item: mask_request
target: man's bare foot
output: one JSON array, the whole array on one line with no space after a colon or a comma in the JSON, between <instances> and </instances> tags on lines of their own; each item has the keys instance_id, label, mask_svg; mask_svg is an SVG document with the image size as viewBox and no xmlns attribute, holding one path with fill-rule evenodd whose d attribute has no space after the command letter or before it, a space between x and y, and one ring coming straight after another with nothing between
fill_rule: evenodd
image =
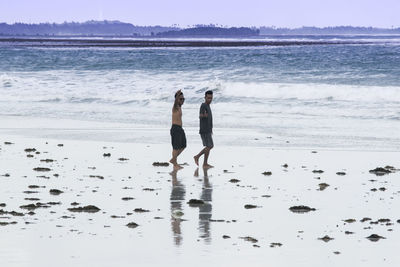
<instances>
[{"instance_id":1,"label":"man's bare foot","mask_svg":"<svg viewBox=\"0 0 400 267\"><path fill-rule=\"evenodd\" d=\"M184 168L182 166L178 164L174 164L174 170L179 170Z\"/></svg>"},{"instance_id":2,"label":"man's bare foot","mask_svg":"<svg viewBox=\"0 0 400 267\"><path fill-rule=\"evenodd\" d=\"M205 169L213 168L214 166L208 164L204 164L203 167Z\"/></svg>"},{"instance_id":3,"label":"man's bare foot","mask_svg":"<svg viewBox=\"0 0 400 267\"><path fill-rule=\"evenodd\" d=\"M197 165L198 167L199 163L198 160L199 162L199 157L198 156L194 156L194 160L196 165Z\"/></svg>"}]
</instances>

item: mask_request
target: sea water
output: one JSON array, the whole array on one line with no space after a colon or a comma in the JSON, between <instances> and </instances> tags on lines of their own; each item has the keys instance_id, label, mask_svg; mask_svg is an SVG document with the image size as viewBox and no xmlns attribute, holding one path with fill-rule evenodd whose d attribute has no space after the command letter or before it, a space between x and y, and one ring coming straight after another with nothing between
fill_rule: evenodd
<instances>
[{"instance_id":1,"label":"sea water","mask_svg":"<svg viewBox=\"0 0 400 267\"><path fill-rule=\"evenodd\" d=\"M214 132L220 143L277 147L298 147L337 149L400 150L400 36L268 36L260 40L287 42L288 45L252 47L176 47L172 48L154 47L131 48L121 47L94 46L82 47L38 45L22 45L18 42L0 42L0 116L32 119L36 118L69 119L80 121L116 123L149 129L169 129L173 96L177 89L182 89L186 99L183 109L183 126L197 132L198 122L198 111L206 90L214 90L214 100L212 104L214 123ZM158 142L160 135L149 135L145 136L145 142ZM111 141L130 141L127 133ZM317 44L302 45L303 41L319 42ZM165 130L165 140L169 139L169 133ZM245 137L239 138L244 131Z\"/></svg>"}]
</instances>

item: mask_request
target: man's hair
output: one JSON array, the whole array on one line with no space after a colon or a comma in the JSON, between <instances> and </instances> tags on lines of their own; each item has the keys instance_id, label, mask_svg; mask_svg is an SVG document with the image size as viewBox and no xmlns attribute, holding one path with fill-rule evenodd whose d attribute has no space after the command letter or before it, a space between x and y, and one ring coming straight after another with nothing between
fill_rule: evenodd
<instances>
[{"instance_id":1,"label":"man's hair","mask_svg":"<svg viewBox=\"0 0 400 267\"><path fill-rule=\"evenodd\" d=\"M205 96L209 95L213 95L213 91L211 90L209 90L205 92Z\"/></svg>"},{"instance_id":2,"label":"man's hair","mask_svg":"<svg viewBox=\"0 0 400 267\"><path fill-rule=\"evenodd\" d=\"M178 93L175 93L175 99L178 95ZM180 92L179 96L184 94L183 93L183 92Z\"/></svg>"}]
</instances>

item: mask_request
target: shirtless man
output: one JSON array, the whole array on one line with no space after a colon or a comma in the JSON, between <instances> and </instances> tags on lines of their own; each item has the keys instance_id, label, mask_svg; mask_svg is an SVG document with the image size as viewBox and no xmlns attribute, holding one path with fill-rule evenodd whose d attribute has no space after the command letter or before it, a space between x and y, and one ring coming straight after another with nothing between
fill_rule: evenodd
<instances>
[{"instance_id":1,"label":"shirtless man","mask_svg":"<svg viewBox=\"0 0 400 267\"><path fill-rule=\"evenodd\" d=\"M173 148L172 153L172 157L170 161L174 166L174 169L179 169L184 168L177 163L177 158L186 147L186 138L185 133L182 127L182 111L181 107L183 104L185 99L183 93L179 89L175 94L175 99L174 104L172 110L172 125L170 130L172 146Z\"/></svg>"}]
</instances>

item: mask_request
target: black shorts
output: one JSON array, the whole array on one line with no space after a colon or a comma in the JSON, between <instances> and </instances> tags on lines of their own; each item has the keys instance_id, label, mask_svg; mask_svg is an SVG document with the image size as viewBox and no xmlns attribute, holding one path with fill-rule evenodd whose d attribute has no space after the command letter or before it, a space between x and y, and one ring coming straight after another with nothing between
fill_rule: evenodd
<instances>
[{"instance_id":1,"label":"black shorts","mask_svg":"<svg viewBox=\"0 0 400 267\"><path fill-rule=\"evenodd\" d=\"M173 124L170 130L171 140L172 145L173 149L177 150L180 149L184 149L186 146L186 138L185 133L182 127L178 125L174 124Z\"/></svg>"},{"instance_id":2,"label":"black shorts","mask_svg":"<svg viewBox=\"0 0 400 267\"><path fill-rule=\"evenodd\" d=\"M212 133L200 133L203 145L204 146L209 148L213 148L214 144L213 145Z\"/></svg>"}]
</instances>

